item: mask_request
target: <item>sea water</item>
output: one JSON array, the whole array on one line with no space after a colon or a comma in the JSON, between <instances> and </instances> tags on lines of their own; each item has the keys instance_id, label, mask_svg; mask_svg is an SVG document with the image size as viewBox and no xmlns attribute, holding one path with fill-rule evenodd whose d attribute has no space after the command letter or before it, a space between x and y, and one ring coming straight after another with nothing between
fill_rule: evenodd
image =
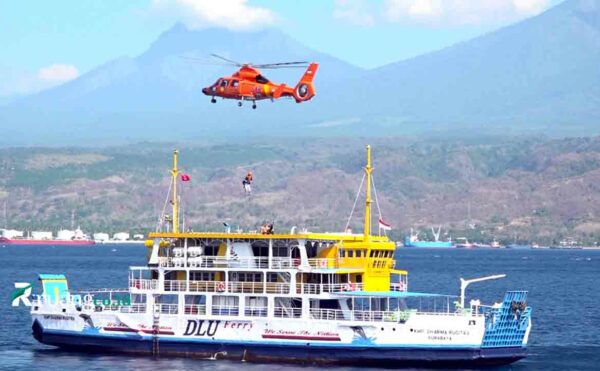
<instances>
[{"instance_id":1,"label":"sea water","mask_svg":"<svg viewBox=\"0 0 600 371\"><path fill-rule=\"evenodd\" d=\"M528 302L533 308L533 326L529 343L529 357L502 369L515 370L587 370L600 369L600 251L518 250L398 249L396 268L409 270L409 286L411 291L443 293L457 295L459 291L459 277L470 278L493 274L506 273L508 278L471 285L467 293L468 297L479 298L486 304L501 300L506 290L517 289L529 290ZM0 369L13 370L186 370L207 368L221 370L263 371L267 368L288 370L313 368L281 364L262 365L227 361L215 361L179 358L154 358L150 356L100 355L64 351L37 343L31 335L31 322L27 307L11 307L10 295L16 282L34 282L34 293L41 290L37 278L38 273L66 274L71 288L126 288L128 278L128 267L145 265L146 248L142 246L98 246L0 246ZM337 370L350 370L346 367Z\"/></svg>"}]
</instances>

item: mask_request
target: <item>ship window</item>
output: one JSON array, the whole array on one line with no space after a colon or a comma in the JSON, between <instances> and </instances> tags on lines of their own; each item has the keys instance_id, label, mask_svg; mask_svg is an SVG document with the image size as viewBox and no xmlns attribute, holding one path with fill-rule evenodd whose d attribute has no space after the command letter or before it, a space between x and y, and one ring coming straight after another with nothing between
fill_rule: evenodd
<instances>
[{"instance_id":1,"label":"ship window","mask_svg":"<svg viewBox=\"0 0 600 371\"><path fill-rule=\"evenodd\" d=\"M213 315L236 316L239 314L239 297L235 296L226 296L215 295L213 298L212 313Z\"/></svg>"},{"instance_id":2,"label":"ship window","mask_svg":"<svg viewBox=\"0 0 600 371\"><path fill-rule=\"evenodd\" d=\"M178 295L155 295L155 305L160 309L160 313L167 314L178 314Z\"/></svg>"},{"instance_id":3,"label":"ship window","mask_svg":"<svg viewBox=\"0 0 600 371\"><path fill-rule=\"evenodd\" d=\"M267 282L290 282L290 273L284 272L277 273L273 272L269 272L268 274L267 272Z\"/></svg>"},{"instance_id":4,"label":"ship window","mask_svg":"<svg viewBox=\"0 0 600 371\"><path fill-rule=\"evenodd\" d=\"M370 256L372 259L375 255L375 252L376 251L372 250L370 252Z\"/></svg>"},{"instance_id":5,"label":"ship window","mask_svg":"<svg viewBox=\"0 0 600 371\"><path fill-rule=\"evenodd\" d=\"M349 258L353 258L354 256L354 251L352 250L348 250L348 256Z\"/></svg>"},{"instance_id":6,"label":"ship window","mask_svg":"<svg viewBox=\"0 0 600 371\"><path fill-rule=\"evenodd\" d=\"M300 318L302 315L302 298L276 297L275 298L274 316L281 318Z\"/></svg>"},{"instance_id":7,"label":"ship window","mask_svg":"<svg viewBox=\"0 0 600 371\"><path fill-rule=\"evenodd\" d=\"M267 301L267 297L255 296L250 296L245 298L245 315L255 317L266 317L268 308Z\"/></svg>"},{"instance_id":8,"label":"ship window","mask_svg":"<svg viewBox=\"0 0 600 371\"><path fill-rule=\"evenodd\" d=\"M185 314L199 314L203 315L206 314L206 295L185 295L185 303L184 310Z\"/></svg>"},{"instance_id":9,"label":"ship window","mask_svg":"<svg viewBox=\"0 0 600 371\"><path fill-rule=\"evenodd\" d=\"M193 281L214 281L215 279L215 272L203 272L191 271L190 274L190 280Z\"/></svg>"},{"instance_id":10,"label":"ship window","mask_svg":"<svg viewBox=\"0 0 600 371\"><path fill-rule=\"evenodd\" d=\"M258 272L230 272L229 275L229 279L230 281L245 282L262 282L262 273Z\"/></svg>"},{"instance_id":11,"label":"ship window","mask_svg":"<svg viewBox=\"0 0 600 371\"><path fill-rule=\"evenodd\" d=\"M345 257L345 251L344 249L340 249L340 257L343 258Z\"/></svg>"}]
</instances>

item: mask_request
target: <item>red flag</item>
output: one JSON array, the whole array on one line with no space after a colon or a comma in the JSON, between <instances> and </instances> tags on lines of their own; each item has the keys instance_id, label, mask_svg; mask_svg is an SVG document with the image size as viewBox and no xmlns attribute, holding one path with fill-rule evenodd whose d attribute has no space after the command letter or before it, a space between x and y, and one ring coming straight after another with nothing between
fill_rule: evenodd
<instances>
[{"instance_id":1,"label":"red flag","mask_svg":"<svg viewBox=\"0 0 600 371\"><path fill-rule=\"evenodd\" d=\"M182 175L181 173L181 181L185 182L190 181L191 178L190 177L188 174L183 173Z\"/></svg>"}]
</instances>

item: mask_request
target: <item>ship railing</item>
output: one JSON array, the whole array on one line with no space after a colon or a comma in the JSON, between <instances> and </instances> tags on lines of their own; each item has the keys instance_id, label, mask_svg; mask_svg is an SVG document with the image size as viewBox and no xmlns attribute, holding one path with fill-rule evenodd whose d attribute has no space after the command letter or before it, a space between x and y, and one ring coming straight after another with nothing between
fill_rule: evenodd
<instances>
[{"instance_id":1,"label":"ship railing","mask_svg":"<svg viewBox=\"0 0 600 371\"><path fill-rule=\"evenodd\" d=\"M301 318L302 316L302 309L300 308L286 307L275 307L274 310L274 317L279 318Z\"/></svg>"},{"instance_id":2,"label":"ship railing","mask_svg":"<svg viewBox=\"0 0 600 371\"><path fill-rule=\"evenodd\" d=\"M165 280L164 283L164 290L167 291L187 291L187 282L184 280Z\"/></svg>"},{"instance_id":3,"label":"ship railing","mask_svg":"<svg viewBox=\"0 0 600 371\"><path fill-rule=\"evenodd\" d=\"M245 307L244 312L245 316L252 317L267 317L268 313L268 307Z\"/></svg>"},{"instance_id":4,"label":"ship railing","mask_svg":"<svg viewBox=\"0 0 600 371\"><path fill-rule=\"evenodd\" d=\"M185 258L181 256L173 257L159 257L158 262L161 267L171 267L176 268L180 267L203 268L247 268L270 269L284 269L298 267L300 264L300 259L296 259L287 257L272 257L269 263L269 257L228 257L220 256L198 256Z\"/></svg>"},{"instance_id":5,"label":"ship railing","mask_svg":"<svg viewBox=\"0 0 600 371\"><path fill-rule=\"evenodd\" d=\"M391 283L390 286L390 291L394 291L405 292L407 291L407 286L404 282L400 282L398 283Z\"/></svg>"},{"instance_id":6,"label":"ship railing","mask_svg":"<svg viewBox=\"0 0 600 371\"><path fill-rule=\"evenodd\" d=\"M185 304L184 307L184 312L185 314L198 315L205 315L206 313L206 305L198 304Z\"/></svg>"},{"instance_id":7,"label":"ship railing","mask_svg":"<svg viewBox=\"0 0 600 371\"><path fill-rule=\"evenodd\" d=\"M152 279L137 279L131 278L129 281L129 287L132 288L142 290L153 290L157 289L158 285L158 280Z\"/></svg>"},{"instance_id":8,"label":"ship railing","mask_svg":"<svg viewBox=\"0 0 600 371\"><path fill-rule=\"evenodd\" d=\"M308 259L308 261L309 265L313 268L338 268L337 260L332 258L310 258L312 259Z\"/></svg>"},{"instance_id":9,"label":"ship railing","mask_svg":"<svg viewBox=\"0 0 600 371\"><path fill-rule=\"evenodd\" d=\"M239 316L239 307L237 306L229 306L213 305L211 309L211 311L212 315L223 316Z\"/></svg>"},{"instance_id":10,"label":"ship railing","mask_svg":"<svg viewBox=\"0 0 600 371\"><path fill-rule=\"evenodd\" d=\"M138 304L132 304L128 306L122 306L118 308L119 312L124 313L145 313L147 309L147 305L144 303L140 303Z\"/></svg>"},{"instance_id":11,"label":"ship railing","mask_svg":"<svg viewBox=\"0 0 600 371\"><path fill-rule=\"evenodd\" d=\"M312 319L329 320L342 320L353 321L376 322L395 322L406 321L412 314L416 313L416 310L398 311L373 311L351 310L319 309L310 309L310 316Z\"/></svg>"},{"instance_id":12,"label":"ship railing","mask_svg":"<svg viewBox=\"0 0 600 371\"><path fill-rule=\"evenodd\" d=\"M337 293L341 292L362 291L364 290L364 285L361 283L348 283L326 284L322 284L298 283L296 288L298 293L305 294Z\"/></svg>"},{"instance_id":13,"label":"ship railing","mask_svg":"<svg viewBox=\"0 0 600 371\"><path fill-rule=\"evenodd\" d=\"M174 280L164 280L164 291L179 291L202 292L217 292L240 293L256 293L285 294L290 293L290 284L271 282L249 282L229 281L227 284L223 281L194 281Z\"/></svg>"},{"instance_id":14,"label":"ship railing","mask_svg":"<svg viewBox=\"0 0 600 371\"><path fill-rule=\"evenodd\" d=\"M155 312L158 312L162 314L177 314L178 312L178 304L170 304L156 303L155 302L154 307Z\"/></svg>"}]
</instances>

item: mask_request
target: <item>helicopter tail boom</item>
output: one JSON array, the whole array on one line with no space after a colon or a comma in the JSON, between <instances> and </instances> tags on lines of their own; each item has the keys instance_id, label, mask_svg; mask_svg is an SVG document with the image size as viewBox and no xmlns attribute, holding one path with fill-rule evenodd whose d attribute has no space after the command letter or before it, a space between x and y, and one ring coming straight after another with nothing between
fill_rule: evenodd
<instances>
[{"instance_id":1,"label":"helicopter tail boom","mask_svg":"<svg viewBox=\"0 0 600 371\"><path fill-rule=\"evenodd\" d=\"M297 103L299 103L310 100L316 93L314 88L313 81L315 75L318 69L318 63L311 63L308 67L304 74L294 89L293 96Z\"/></svg>"}]
</instances>

